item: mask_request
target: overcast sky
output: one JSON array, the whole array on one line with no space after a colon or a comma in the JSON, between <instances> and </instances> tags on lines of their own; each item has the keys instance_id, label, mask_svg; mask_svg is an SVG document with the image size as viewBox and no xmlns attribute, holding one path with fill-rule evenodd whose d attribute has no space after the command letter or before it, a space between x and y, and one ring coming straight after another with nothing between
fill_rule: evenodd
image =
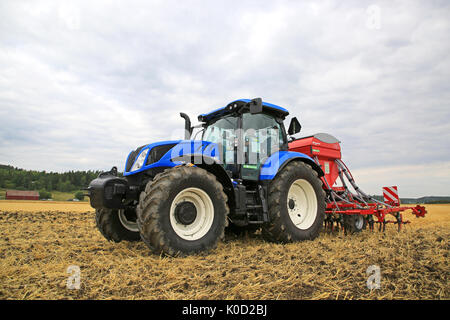
<instances>
[{"instance_id":1,"label":"overcast sky","mask_svg":"<svg viewBox=\"0 0 450 320\"><path fill-rule=\"evenodd\" d=\"M183 121L178 112L187 112L195 121L198 114L223 106L235 99L260 97L264 100L287 108L292 116L297 116L304 128L299 136L325 132L335 135L342 143L343 157L362 189L369 193L380 194L382 185L398 185L400 196L450 195L450 1L261 1L36 1L1 0L0 5L0 163L28 169L55 171L98 169L105 170L116 164L122 170L129 151L149 142L182 138Z\"/></svg>"}]
</instances>

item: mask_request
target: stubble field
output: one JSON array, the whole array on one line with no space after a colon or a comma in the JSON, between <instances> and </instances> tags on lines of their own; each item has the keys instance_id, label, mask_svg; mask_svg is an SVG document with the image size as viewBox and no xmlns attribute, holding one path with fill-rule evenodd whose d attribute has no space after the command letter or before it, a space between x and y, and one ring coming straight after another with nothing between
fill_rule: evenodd
<instances>
[{"instance_id":1,"label":"stubble field","mask_svg":"<svg viewBox=\"0 0 450 320\"><path fill-rule=\"evenodd\" d=\"M385 233L364 231L360 234L347 236L340 232L321 234L317 240L285 245L265 243L258 234L236 238L230 237L211 253L181 258L161 257L151 253L142 242L122 242L118 244L107 242L96 229L92 210L88 203L0 201L0 299L449 299L449 265L450 205L427 205L428 215L424 218L417 219L410 214L406 215L412 222L398 234L394 226L388 225ZM381 272L380 289L367 289L367 268L372 265L378 266ZM68 277L75 275L67 272L69 266L79 266L80 289L68 289L67 284Z\"/></svg>"}]
</instances>

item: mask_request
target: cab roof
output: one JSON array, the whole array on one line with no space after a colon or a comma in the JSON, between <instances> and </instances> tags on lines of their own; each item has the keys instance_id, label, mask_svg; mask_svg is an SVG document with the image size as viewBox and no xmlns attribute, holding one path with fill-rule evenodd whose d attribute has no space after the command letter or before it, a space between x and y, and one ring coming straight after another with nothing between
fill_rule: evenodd
<instances>
[{"instance_id":1,"label":"cab roof","mask_svg":"<svg viewBox=\"0 0 450 320\"><path fill-rule=\"evenodd\" d=\"M252 100L248 99L241 99L230 102L228 105L212 111L208 113L198 115L198 120L202 122L207 122L232 112L235 110L233 107L241 107L247 105ZM283 118L289 114L288 110L282 107L262 101L263 111L268 111L277 115Z\"/></svg>"}]
</instances>

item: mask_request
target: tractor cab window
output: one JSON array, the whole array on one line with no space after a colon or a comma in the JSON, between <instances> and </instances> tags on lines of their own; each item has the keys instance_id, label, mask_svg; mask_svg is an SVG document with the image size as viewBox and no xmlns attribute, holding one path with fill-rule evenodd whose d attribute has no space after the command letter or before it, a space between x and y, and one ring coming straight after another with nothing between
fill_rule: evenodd
<instances>
[{"instance_id":1,"label":"tractor cab window","mask_svg":"<svg viewBox=\"0 0 450 320\"><path fill-rule=\"evenodd\" d=\"M229 116L220 119L213 123L208 126L205 131L203 136L203 140L212 142L217 144L223 148L223 158L224 162L230 164L234 163L234 151L235 141L237 141L236 130L238 123L238 118L234 116Z\"/></svg>"},{"instance_id":2,"label":"tractor cab window","mask_svg":"<svg viewBox=\"0 0 450 320\"><path fill-rule=\"evenodd\" d=\"M283 144L283 134L279 123L271 116L264 114L255 114L245 113L243 116L244 149L244 151L248 159L248 164L259 164L272 154L280 150L280 148Z\"/></svg>"}]
</instances>

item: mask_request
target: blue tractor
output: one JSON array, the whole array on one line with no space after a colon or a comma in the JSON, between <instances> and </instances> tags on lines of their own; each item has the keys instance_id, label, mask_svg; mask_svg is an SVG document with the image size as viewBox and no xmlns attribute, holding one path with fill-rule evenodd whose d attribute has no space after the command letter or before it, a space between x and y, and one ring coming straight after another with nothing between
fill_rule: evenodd
<instances>
[{"instance_id":1,"label":"blue tractor","mask_svg":"<svg viewBox=\"0 0 450 320\"><path fill-rule=\"evenodd\" d=\"M286 243L316 238L321 230L326 208L325 195L320 178L324 173L312 158L302 153L289 151L288 144L301 127L297 119L293 117L286 132L283 122L289 112L282 107L265 102L261 98L236 100L223 107L198 117L200 124L192 127L189 117L183 113L179 114L185 119L185 140L167 141L147 144L136 149L128 155L123 177L118 176L116 167L99 175L88 187L91 206L96 209L96 225L106 239L117 242L123 240L136 241L141 239L155 252L170 255L197 253L215 248L219 240L223 239L225 230L240 230L261 228L262 236L269 241ZM196 134L192 137L195 128Z\"/></svg>"}]
</instances>

